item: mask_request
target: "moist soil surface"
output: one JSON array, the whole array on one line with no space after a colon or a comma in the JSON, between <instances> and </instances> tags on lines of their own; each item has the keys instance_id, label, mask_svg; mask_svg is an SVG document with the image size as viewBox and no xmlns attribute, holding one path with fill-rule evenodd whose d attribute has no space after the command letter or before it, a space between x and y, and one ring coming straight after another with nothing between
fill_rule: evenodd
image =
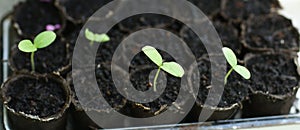
<instances>
[{"instance_id":1,"label":"moist soil surface","mask_svg":"<svg viewBox=\"0 0 300 130\"><path fill-rule=\"evenodd\" d=\"M292 22L288 19L280 15L276 14L269 14L271 15L263 16L258 16L252 17L245 23L245 27L244 34L246 45L253 48L268 48L276 50L281 49L288 49L292 50L296 48L298 48L299 38L299 34L295 28L293 27Z\"/></svg>"},{"instance_id":2,"label":"moist soil surface","mask_svg":"<svg viewBox=\"0 0 300 130\"><path fill-rule=\"evenodd\" d=\"M196 6L202 11L204 11L202 12L208 16L211 16L215 14L219 13L221 5L221 0L187 0L192 3Z\"/></svg>"},{"instance_id":3,"label":"moist soil surface","mask_svg":"<svg viewBox=\"0 0 300 130\"><path fill-rule=\"evenodd\" d=\"M34 55L35 65L35 71L39 73L48 73L55 72L62 68L67 66L69 63L69 59L67 58L67 54L66 43L64 42L59 38L57 38L51 45L46 48L39 49ZM31 66L30 57L31 53L26 53L21 51L15 47L14 47L12 51L12 54L11 58L13 66L18 70L22 70L23 69L29 71L31 71Z\"/></svg>"},{"instance_id":4,"label":"moist soil surface","mask_svg":"<svg viewBox=\"0 0 300 130\"><path fill-rule=\"evenodd\" d=\"M39 79L32 77L24 76L19 78L13 82L11 82L6 93L6 97L9 99L8 106L13 109L17 112L23 112L27 114L36 115L40 117L45 117L50 116L56 114L61 111L66 101L66 96L67 96L64 90L61 86L62 84L53 79L49 78L37 78Z\"/></svg>"},{"instance_id":5,"label":"moist soil surface","mask_svg":"<svg viewBox=\"0 0 300 130\"><path fill-rule=\"evenodd\" d=\"M13 19L19 26L22 32L22 37L25 38L32 38L34 37L41 32L45 30L46 30L46 25L50 24L53 25L60 24L62 27L63 21L62 16L58 8L55 7L53 3L47 2L38 2L38 0L27 0L26 2L19 5L15 7L15 10L13 15Z\"/></svg>"},{"instance_id":6,"label":"moist soil surface","mask_svg":"<svg viewBox=\"0 0 300 130\"><path fill-rule=\"evenodd\" d=\"M263 91L261 92L277 95L284 95L293 92L293 90L298 84L299 78L296 71L296 66L292 58L286 55L276 54L269 55L265 54L263 55L258 55L255 57L247 60L246 62L246 66L252 74L249 84L254 91Z\"/></svg>"},{"instance_id":7,"label":"moist soil surface","mask_svg":"<svg viewBox=\"0 0 300 130\"><path fill-rule=\"evenodd\" d=\"M122 41L125 38L131 33L144 29L151 28L157 28L164 29L170 31L176 35L180 37L179 34L181 28L182 28L183 25L184 24L171 18L166 16L154 14L144 14L142 15L136 15L128 18L122 21L117 25L114 26L107 34L112 39L108 42L106 42L100 45L97 52L96 63L100 63L113 61L112 60L112 58L115 51ZM126 55L122 55L117 57L121 60L123 59L124 60L128 58L124 56ZM136 50L132 50L132 52L138 51ZM122 46L125 50L124 46Z\"/></svg>"},{"instance_id":8,"label":"moist soil surface","mask_svg":"<svg viewBox=\"0 0 300 130\"><path fill-rule=\"evenodd\" d=\"M145 14L135 15L125 19L126 20L122 20L119 24L120 28L125 31L131 32L135 32L136 30L140 30L140 29L152 27L157 28L165 28L172 25L173 24L175 20L172 18L164 15L154 14L147 14L147 13Z\"/></svg>"},{"instance_id":9,"label":"moist soil surface","mask_svg":"<svg viewBox=\"0 0 300 130\"><path fill-rule=\"evenodd\" d=\"M76 0L57 0L58 4L64 8L68 16L72 18L74 20L78 21L82 21L82 22L86 20L94 13L103 6L108 3L112 1L112 0ZM78 6L79 5L81 6Z\"/></svg>"},{"instance_id":10,"label":"moist soil surface","mask_svg":"<svg viewBox=\"0 0 300 130\"><path fill-rule=\"evenodd\" d=\"M280 8L280 4L279 4L278 0L246 0L248 1L242 0L223 0L222 3L221 9L222 15L228 19L236 21L241 21L246 20L249 16L253 15L253 16L269 14L271 12L272 8Z\"/></svg>"},{"instance_id":11,"label":"moist soil surface","mask_svg":"<svg viewBox=\"0 0 300 130\"><path fill-rule=\"evenodd\" d=\"M153 116L154 114L154 113L160 110L163 106L168 105L166 106L171 106L178 96L179 91L180 87L180 78L177 78L169 74L164 72L166 77L167 82L166 83L166 87L164 91L160 96L160 97L153 101L148 103L142 103L143 106L148 108L151 110L147 110L150 114L151 112ZM139 91L145 91L151 89L150 91L153 91L153 81L149 81L149 76L152 71L156 69L157 69L157 67L153 65L153 66L146 67L142 69L139 69L131 73L130 74L130 80L134 88ZM157 82L157 88L163 86L159 86L160 82ZM137 117L142 115L134 115L137 116ZM159 72L162 73L163 73L163 71ZM134 102L129 102L132 103Z\"/></svg>"},{"instance_id":12,"label":"moist soil surface","mask_svg":"<svg viewBox=\"0 0 300 130\"><path fill-rule=\"evenodd\" d=\"M95 69L95 74L99 88L103 97L107 101L110 106L116 110L120 110L125 104L126 103L126 99L120 94L118 92L116 88L112 79L110 67L110 63L101 63L103 64L98 64L96 68ZM84 86L82 87L78 86L80 87L76 87L76 92L80 91L82 95L87 95L85 96L80 96L81 100L89 103L88 106L92 106L89 108L92 109L102 111L106 111L107 106L95 99L97 98L101 98L97 95L90 91L93 90L89 87ZM79 76L78 78L83 77L80 79L82 83L88 84L92 84L89 82L93 75L81 76L81 71L87 71L83 73L89 72L87 73L92 74L94 74L92 70L87 70L83 69L78 71L74 70L73 72L76 73L76 77ZM74 95L73 103L75 103L75 106L80 109L88 109L90 109L85 107L83 108L79 105L78 97L76 95L74 86L72 80L71 83L71 89ZM94 99L96 100L91 100L91 98ZM73 79L68 79L71 80Z\"/></svg>"},{"instance_id":13,"label":"moist soil surface","mask_svg":"<svg viewBox=\"0 0 300 130\"><path fill-rule=\"evenodd\" d=\"M234 71L230 74L227 83L224 87L224 91L220 101L218 105L219 108L229 107L235 103L239 103L243 100L248 98L248 93L249 89L248 88L246 83L245 85L246 80L245 80L239 75ZM211 81L211 76L214 75L211 71L211 63L209 60L207 56L204 56L198 59L198 67L200 75L200 86L199 91L196 102L200 105L204 105L205 101L208 100L215 100L213 99L207 99L208 93L210 90L210 86L209 88ZM219 67L221 67L216 64L212 64L212 66ZM216 86L219 87L221 86Z\"/></svg>"}]
</instances>

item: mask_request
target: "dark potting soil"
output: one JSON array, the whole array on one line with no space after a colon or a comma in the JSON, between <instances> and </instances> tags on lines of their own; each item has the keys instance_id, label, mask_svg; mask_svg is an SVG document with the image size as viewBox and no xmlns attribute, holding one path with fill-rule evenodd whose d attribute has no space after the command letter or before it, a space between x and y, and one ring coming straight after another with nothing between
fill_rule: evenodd
<instances>
[{"instance_id":1,"label":"dark potting soil","mask_svg":"<svg viewBox=\"0 0 300 130\"><path fill-rule=\"evenodd\" d=\"M8 88L6 95L9 100L8 102L8 106L13 109L17 112L23 112L27 114L36 115L40 117L45 117L50 116L56 114L60 111L64 105L66 101L66 94L62 87L61 88L62 84L53 79L49 78L37 78L25 76L21 77L13 82L11 82L9 87Z\"/></svg>"},{"instance_id":2,"label":"dark potting soil","mask_svg":"<svg viewBox=\"0 0 300 130\"><path fill-rule=\"evenodd\" d=\"M167 82L166 83L166 87L164 91L158 98L151 102L147 103L142 103L143 106L149 108L149 113L155 113L160 110L163 106L168 105L166 106L171 106L174 101L178 98L179 91L181 82L180 79L162 71L159 73L164 73L166 77ZM151 72L156 69L157 69L156 65L152 65L154 66L144 67L146 68L141 67L141 69L135 70L136 71L130 73L130 80L133 86L134 87L139 91L145 91L152 87L153 87L153 81L149 81L149 77ZM160 80L158 80L156 88L157 87L163 87L158 85L161 84ZM139 115L134 115L137 116Z\"/></svg>"},{"instance_id":3,"label":"dark potting soil","mask_svg":"<svg viewBox=\"0 0 300 130\"><path fill-rule=\"evenodd\" d=\"M111 62L113 57L114 53L121 43L123 39L129 35L129 34L121 30L120 29L118 26L114 26L107 34L110 38L110 41L103 43L100 44L98 48L98 50L96 56L96 64L101 63L107 62ZM120 59L126 59L125 55L118 55L117 58Z\"/></svg>"},{"instance_id":4,"label":"dark potting soil","mask_svg":"<svg viewBox=\"0 0 300 130\"><path fill-rule=\"evenodd\" d=\"M229 107L235 103L239 103L243 100L248 98L248 88L246 83L245 85L246 80L245 80L239 75L234 71L233 71L228 78L228 81L224 88L223 94L220 101L218 105L218 107ZM198 60L198 67L200 75L200 84L199 91L196 102L199 104L204 105L205 101L208 100L216 100L214 99L207 99L208 94L210 90L210 87L207 87L211 85L211 76L218 73L212 73L211 70L211 63L213 67L220 67L220 66L216 64L209 61L208 56L204 56L200 58ZM215 86L218 87L222 87L220 86Z\"/></svg>"},{"instance_id":5,"label":"dark potting soil","mask_svg":"<svg viewBox=\"0 0 300 130\"><path fill-rule=\"evenodd\" d=\"M100 45L97 52L96 63L109 62L111 62L114 53L117 48L117 47L121 47L124 49L129 49L124 46L119 46L122 41L125 38L131 33L144 29L149 28L157 28L164 29L170 31L176 35L178 36L181 28L184 24L180 22L169 17L163 15L153 14L144 14L142 15L136 15L128 18L122 21L117 25L112 28L107 34L111 39L110 41L105 43L101 44ZM118 60L127 60L127 59L126 55L121 55L117 56ZM133 52L138 52L142 49L138 48L130 48L132 53ZM126 30L127 26L130 31Z\"/></svg>"},{"instance_id":6,"label":"dark potting soil","mask_svg":"<svg viewBox=\"0 0 300 130\"><path fill-rule=\"evenodd\" d=\"M191 29L186 26L185 26L181 29L180 34L180 35L184 41L185 41L187 45L191 50L196 59L201 57L202 55L207 54L206 48L205 47L203 43L199 37L198 37L196 33L191 30Z\"/></svg>"},{"instance_id":7,"label":"dark potting soil","mask_svg":"<svg viewBox=\"0 0 300 130\"><path fill-rule=\"evenodd\" d=\"M252 76L249 83L249 87L250 85L254 91L261 91L265 93L280 95L284 95L293 92L293 90L298 84L299 78L297 74L296 67L292 58L288 55L276 54L267 55L269 54L264 54L262 55L258 55L246 61L246 66L250 71Z\"/></svg>"},{"instance_id":8,"label":"dark potting soil","mask_svg":"<svg viewBox=\"0 0 300 130\"><path fill-rule=\"evenodd\" d=\"M63 7L68 16L72 18L71 20L74 22L76 22L72 20L74 20L83 22L86 20L95 12L103 6L108 3L112 1L112 0L76 0L57 0L58 4Z\"/></svg>"},{"instance_id":9,"label":"dark potting soil","mask_svg":"<svg viewBox=\"0 0 300 130\"><path fill-rule=\"evenodd\" d=\"M66 43L59 38L57 38L54 43L52 43L49 47L41 49L40 49L34 54L35 66L35 71L39 73L48 73L55 72L62 68L67 66L69 63L69 59L67 58L67 54ZM24 69L30 71L31 71L30 53L26 53L22 52L18 49L15 47L12 48L12 53L11 58L13 66L18 70L20 70Z\"/></svg>"},{"instance_id":10,"label":"dark potting soil","mask_svg":"<svg viewBox=\"0 0 300 130\"><path fill-rule=\"evenodd\" d=\"M239 34L239 30L234 26L230 23L225 22L218 20L214 20L213 24L217 31L220 38L222 42L223 46L231 48L234 52L234 53L238 55L241 54L242 47L242 43L240 41Z\"/></svg>"},{"instance_id":11,"label":"dark potting soil","mask_svg":"<svg viewBox=\"0 0 300 130\"><path fill-rule=\"evenodd\" d=\"M43 31L46 30L46 25L50 24L53 25L60 24L62 27L64 23L62 16L59 9L55 7L53 3L47 2L41 2L38 0L27 0L27 1L16 6L13 15L13 19L18 25L22 32L22 37L25 38L33 38L38 34Z\"/></svg>"},{"instance_id":12,"label":"dark potting soil","mask_svg":"<svg viewBox=\"0 0 300 130\"><path fill-rule=\"evenodd\" d=\"M258 16L252 17L245 23L245 27L244 34L246 44L251 47L256 48L269 48L277 50L278 49L293 49L298 48L299 38L299 34L297 30L293 26L291 20L288 19L280 15L276 14L269 14L271 15L262 16Z\"/></svg>"},{"instance_id":13,"label":"dark potting soil","mask_svg":"<svg viewBox=\"0 0 300 130\"><path fill-rule=\"evenodd\" d=\"M134 32L138 30L151 27L158 28L164 28L170 26L175 20L172 18L164 15L154 14L150 14L145 13L147 14L141 14L132 16L123 20L119 23L120 28L125 31L132 32Z\"/></svg>"},{"instance_id":14,"label":"dark potting soil","mask_svg":"<svg viewBox=\"0 0 300 130\"><path fill-rule=\"evenodd\" d=\"M187 0L192 3L200 9L205 14L208 16L210 16L216 14L220 11L221 3L222 0Z\"/></svg>"},{"instance_id":15,"label":"dark potting soil","mask_svg":"<svg viewBox=\"0 0 300 130\"><path fill-rule=\"evenodd\" d=\"M68 48L68 53L70 56L68 57L72 57L72 56L77 39L83 26L82 24L73 24L73 23L69 21L66 24L66 28L63 30L62 34L68 44L67 50Z\"/></svg>"},{"instance_id":16,"label":"dark potting soil","mask_svg":"<svg viewBox=\"0 0 300 130\"><path fill-rule=\"evenodd\" d=\"M92 109L100 111L106 111L108 107L111 107L117 110L121 109L125 104L126 103L126 99L120 94L118 92L116 88L112 79L110 65L109 63L103 63L96 66L95 71L96 80L102 95L105 100L110 106L105 106L105 104L96 98L100 98L99 95L95 95L94 91L90 91L92 90L90 87L86 86L76 86L76 92L74 86L72 81L70 82L71 89L74 95L75 106L80 108L81 110L82 108L79 104L78 98L75 93L79 91L82 93L79 95L87 95L85 96L80 96L82 102L83 101L84 101L88 103L88 108L85 106L83 109ZM91 70L82 69L77 71L73 71L78 77L76 78L81 78L80 82L87 84L91 84L90 80L93 76L94 72ZM88 71L88 75L82 75L82 72L87 74ZM71 79L73 78L69 77L70 78L69 80L73 80Z\"/></svg>"},{"instance_id":17,"label":"dark potting soil","mask_svg":"<svg viewBox=\"0 0 300 130\"><path fill-rule=\"evenodd\" d=\"M252 15L256 16L261 15L268 14L270 13L272 9L281 8L281 7L278 0L246 0L248 1L242 0L223 0L222 2L221 11L222 13L227 19L232 20L236 20L241 21L246 19L250 16Z\"/></svg>"},{"instance_id":18,"label":"dark potting soil","mask_svg":"<svg viewBox=\"0 0 300 130\"><path fill-rule=\"evenodd\" d=\"M239 35L239 31L235 26L228 22L221 20L217 19L213 19L213 24L220 38L223 45L223 46L230 47L237 55L241 54L242 44L240 41ZM199 58L208 53L205 47L203 42L201 40L196 34L196 33L186 26L184 27L183 27L180 33L181 36L193 53L196 58Z\"/></svg>"}]
</instances>

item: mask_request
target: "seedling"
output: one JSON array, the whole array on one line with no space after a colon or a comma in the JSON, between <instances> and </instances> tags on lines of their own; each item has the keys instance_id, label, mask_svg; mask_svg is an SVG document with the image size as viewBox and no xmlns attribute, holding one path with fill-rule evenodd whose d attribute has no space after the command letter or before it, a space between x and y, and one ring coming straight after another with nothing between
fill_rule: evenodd
<instances>
[{"instance_id":1,"label":"seedling","mask_svg":"<svg viewBox=\"0 0 300 130\"><path fill-rule=\"evenodd\" d=\"M182 77L184 75L184 71L183 69L178 63L174 62L163 62L162 57L157 50L153 47L149 46L146 46L142 48L142 50L151 61L155 63L158 67L158 69L154 78L153 84L154 90L155 92L156 90L156 82L159 75L161 69L172 75L176 77Z\"/></svg>"},{"instance_id":2,"label":"seedling","mask_svg":"<svg viewBox=\"0 0 300 130\"><path fill-rule=\"evenodd\" d=\"M237 65L237 60L236 56L233 51L229 48L225 47L222 48L223 54L224 54L227 61L231 67L231 68L227 73L224 79L224 84L228 83L227 82L227 80L229 76L233 70L237 72L239 74L244 78L246 79L250 79L251 75L248 69L243 66L239 65Z\"/></svg>"},{"instance_id":3,"label":"seedling","mask_svg":"<svg viewBox=\"0 0 300 130\"><path fill-rule=\"evenodd\" d=\"M85 30L85 36L89 41L90 39L90 43L91 47L94 43L94 42L98 42L103 43L101 42L106 42L110 41L110 37L106 34L99 34L91 32L88 28Z\"/></svg>"},{"instance_id":4,"label":"seedling","mask_svg":"<svg viewBox=\"0 0 300 130\"><path fill-rule=\"evenodd\" d=\"M53 43L56 38L56 34L52 31L44 31L37 35L32 44L32 41L26 39L19 42L18 46L19 50L20 50L27 53L31 53L31 65L33 73L35 71L34 54L38 49L44 48L48 46L52 43Z\"/></svg>"}]
</instances>

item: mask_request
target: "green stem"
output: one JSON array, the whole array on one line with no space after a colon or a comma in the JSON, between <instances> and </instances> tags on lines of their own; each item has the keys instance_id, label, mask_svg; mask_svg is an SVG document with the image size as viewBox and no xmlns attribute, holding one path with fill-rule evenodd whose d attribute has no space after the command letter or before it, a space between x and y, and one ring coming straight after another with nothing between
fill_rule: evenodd
<instances>
[{"instance_id":1,"label":"green stem","mask_svg":"<svg viewBox=\"0 0 300 130\"><path fill-rule=\"evenodd\" d=\"M31 55L31 62L32 72L35 72L35 68L34 59L34 52L32 52Z\"/></svg>"},{"instance_id":2,"label":"green stem","mask_svg":"<svg viewBox=\"0 0 300 130\"><path fill-rule=\"evenodd\" d=\"M227 80L229 76L233 70L233 68L231 68L227 73L224 79L224 85L228 84L227 83Z\"/></svg>"},{"instance_id":3,"label":"green stem","mask_svg":"<svg viewBox=\"0 0 300 130\"><path fill-rule=\"evenodd\" d=\"M90 41L90 46L91 46L95 43L93 41Z\"/></svg>"},{"instance_id":4,"label":"green stem","mask_svg":"<svg viewBox=\"0 0 300 130\"><path fill-rule=\"evenodd\" d=\"M154 78L153 84L154 86L154 90L156 93L156 82L159 75L159 74L161 67L159 65L159 67Z\"/></svg>"}]
</instances>

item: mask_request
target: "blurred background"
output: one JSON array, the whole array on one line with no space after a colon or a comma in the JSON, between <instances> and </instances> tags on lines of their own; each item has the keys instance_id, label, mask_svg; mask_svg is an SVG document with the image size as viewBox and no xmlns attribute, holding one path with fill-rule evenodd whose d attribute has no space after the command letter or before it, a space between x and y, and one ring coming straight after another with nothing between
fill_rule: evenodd
<instances>
[{"instance_id":1,"label":"blurred background","mask_svg":"<svg viewBox=\"0 0 300 130\"><path fill-rule=\"evenodd\" d=\"M300 0L279 0L283 8L284 9L280 10L280 13L291 19L292 19L294 26L298 28L296 29L300 29L300 19L299 10ZM13 7L16 3L20 1L25 1L23 0L0 0L0 18L2 19L3 16L13 9Z\"/></svg>"}]
</instances>

